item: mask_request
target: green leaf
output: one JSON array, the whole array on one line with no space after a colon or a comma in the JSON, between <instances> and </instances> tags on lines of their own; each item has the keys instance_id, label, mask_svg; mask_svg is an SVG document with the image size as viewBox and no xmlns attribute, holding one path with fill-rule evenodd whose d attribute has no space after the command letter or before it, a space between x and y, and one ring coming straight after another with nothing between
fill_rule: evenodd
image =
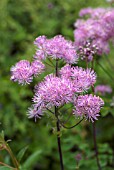
<instances>
[{"instance_id":1,"label":"green leaf","mask_svg":"<svg viewBox=\"0 0 114 170\"><path fill-rule=\"evenodd\" d=\"M4 131L2 129L2 132L0 134L0 139L3 140L4 138Z\"/></svg>"},{"instance_id":2,"label":"green leaf","mask_svg":"<svg viewBox=\"0 0 114 170\"><path fill-rule=\"evenodd\" d=\"M28 146L27 146L23 148L19 151L19 152L17 156L18 161L20 162L22 159L25 153L28 148Z\"/></svg>"},{"instance_id":3,"label":"green leaf","mask_svg":"<svg viewBox=\"0 0 114 170\"><path fill-rule=\"evenodd\" d=\"M25 162L22 166L22 169L26 169L31 167L38 161L39 157L42 152L42 150L39 150L37 151L30 156Z\"/></svg>"}]
</instances>

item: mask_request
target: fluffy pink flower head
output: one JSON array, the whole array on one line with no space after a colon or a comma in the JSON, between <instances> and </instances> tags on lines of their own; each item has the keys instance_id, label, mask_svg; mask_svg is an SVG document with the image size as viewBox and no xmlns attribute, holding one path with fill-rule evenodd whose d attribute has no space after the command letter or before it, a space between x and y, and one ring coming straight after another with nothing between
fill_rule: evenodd
<instances>
[{"instance_id":1,"label":"fluffy pink flower head","mask_svg":"<svg viewBox=\"0 0 114 170\"><path fill-rule=\"evenodd\" d=\"M23 85L24 84L30 84L31 81L32 83L33 76L32 78L33 73L32 68L29 61L25 60L22 60L17 63L16 64L16 65L11 67L11 72L12 76L11 74L11 80L15 81L14 82L18 81L18 83Z\"/></svg>"},{"instance_id":2,"label":"fluffy pink flower head","mask_svg":"<svg viewBox=\"0 0 114 170\"><path fill-rule=\"evenodd\" d=\"M20 61L13 66L11 68L11 80L15 82L18 81L18 83L23 85L24 84L30 84L32 82L33 78L33 76L35 76L41 73L42 71L43 73L44 68L44 64L40 61L33 61L31 65L30 62L26 60L22 60Z\"/></svg>"},{"instance_id":3,"label":"fluffy pink flower head","mask_svg":"<svg viewBox=\"0 0 114 170\"><path fill-rule=\"evenodd\" d=\"M52 74L47 76L46 76L44 80L35 87L35 95L33 99L34 103L35 103L39 105L38 103L41 102L45 103L45 105L48 109L48 107L56 106L60 106L64 104L72 101L73 91L73 87L71 81L68 80L64 78L60 79L62 78L57 77Z\"/></svg>"},{"instance_id":4,"label":"fluffy pink flower head","mask_svg":"<svg viewBox=\"0 0 114 170\"><path fill-rule=\"evenodd\" d=\"M44 110L49 109L54 106L58 106L57 107L73 101L73 95L74 95L73 91L73 87L72 82L68 79L56 77L56 76L52 74L47 76L46 76L44 80L35 87L35 94L33 98L34 105L33 103L32 109L29 109L29 118L36 117L36 118L41 116L42 115Z\"/></svg>"},{"instance_id":5,"label":"fluffy pink flower head","mask_svg":"<svg viewBox=\"0 0 114 170\"><path fill-rule=\"evenodd\" d=\"M36 39L34 43L38 48L38 50L36 52L35 58L41 59L45 59L46 57L50 57L54 59L58 58L59 59L64 59L66 62L71 63L76 63L78 59L78 57L76 53L75 47L72 42L67 40L61 35L58 35L50 39L48 39L44 36L41 36L37 38Z\"/></svg>"},{"instance_id":6,"label":"fluffy pink flower head","mask_svg":"<svg viewBox=\"0 0 114 170\"><path fill-rule=\"evenodd\" d=\"M60 71L61 76L66 78L70 80L71 82L72 80L74 93L75 92L79 93L82 92L87 91L90 87L91 86L96 82L96 75L94 71L90 69L84 69L80 67L72 67L69 65L67 65L63 67Z\"/></svg>"},{"instance_id":7,"label":"fluffy pink flower head","mask_svg":"<svg viewBox=\"0 0 114 170\"><path fill-rule=\"evenodd\" d=\"M95 93L102 93L100 94L105 95L107 93L111 93L112 91L111 87L107 85L99 85L95 87Z\"/></svg>"},{"instance_id":8,"label":"fluffy pink flower head","mask_svg":"<svg viewBox=\"0 0 114 170\"><path fill-rule=\"evenodd\" d=\"M94 96L90 94L91 95L77 96L79 97L74 100L74 104L75 110L74 108L73 113L78 117L83 117L83 116L87 119L88 119L93 122L95 121L93 120L97 120L97 118L99 115L100 110L103 105L104 105L104 101L98 96L98 97L94 95Z\"/></svg>"},{"instance_id":9,"label":"fluffy pink flower head","mask_svg":"<svg viewBox=\"0 0 114 170\"><path fill-rule=\"evenodd\" d=\"M96 20L92 19L89 19L82 22L80 19L80 25L79 23L79 19L78 22L78 26L75 30L74 33L75 43L76 47L83 46L84 42L88 41L89 39L92 40L92 45L96 44L98 48L99 47L97 51L97 52L100 56L102 53L106 53L106 55L109 51L109 46L108 42L109 36L108 36L106 31L105 28L101 22L101 21ZM77 25L76 23L75 25Z\"/></svg>"}]
</instances>

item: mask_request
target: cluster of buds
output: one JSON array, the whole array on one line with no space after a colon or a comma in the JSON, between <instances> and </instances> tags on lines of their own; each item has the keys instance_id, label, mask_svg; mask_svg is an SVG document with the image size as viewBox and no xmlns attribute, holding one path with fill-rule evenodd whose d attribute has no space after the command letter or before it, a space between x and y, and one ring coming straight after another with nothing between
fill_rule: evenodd
<instances>
[{"instance_id":1,"label":"cluster of buds","mask_svg":"<svg viewBox=\"0 0 114 170\"><path fill-rule=\"evenodd\" d=\"M78 48L78 53L80 57L82 60L86 60L88 62L92 61L95 54L97 54L98 50L98 49L97 45L92 43L92 40L88 40L84 42L83 47L81 44Z\"/></svg>"}]
</instances>

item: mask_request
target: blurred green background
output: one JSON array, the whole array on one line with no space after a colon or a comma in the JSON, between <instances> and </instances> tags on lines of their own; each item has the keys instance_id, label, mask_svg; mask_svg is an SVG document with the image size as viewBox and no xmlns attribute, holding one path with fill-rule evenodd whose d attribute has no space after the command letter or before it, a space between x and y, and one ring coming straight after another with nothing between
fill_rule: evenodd
<instances>
[{"instance_id":1,"label":"blurred green background","mask_svg":"<svg viewBox=\"0 0 114 170\"><path fill-rule=\"evenodd\" d=\"M73 35L74 27L74 23L78 16L80 9L87 7L111 7L105 0L0 0L0 124L0 131L4 130L6 140L11 139L10 145L15 155L24 147L29 146L22 161L22 164L31 155L38 151L39 153L32 162L28 169L29 170L59 170L59 161L57 149L56 134L53 133L54 129L54 122L49 116L45 116L40 120L35 123L34 120L29 120L27 117L27 110L30 105L33 94L34 82L29 86L20 86L16 83L10 82L10 69L18 60L25 59L31 60L35 52L35 48L32 42L40 35L45 35L49 38L55 35L60 34L64 35L68 39L74 40ZM96 159L95 161L92 134L92 123L82 122L79 126L71 130L66 130L62 129L62 145L65 170L72 170L76 169L76 161L75 157L79 152L82 156L80 163L80 170L88 170L88 168L92 170L97 170ZM103 116L97 122L97 137L99 149L100 151L105 153L104 155L100 154L100 160L103 167L104 165L104 170L110 170L114 169L114 127L113 129L114 120L113 116L114 114L113 109L109 110L109 106L103 110ZM98 74L98 83L109 83L113 89L113 80L106 75L101 68L96 67L96 71ZM0 161L10 163L9 155L5 151L0 151ZM113 71L108 64L106 60L101 58L101 63L110 71L111 75ZM114 51L112 47L109 57L113 64L114 61ZM110 101L113 94L110 95L106 98L106 102ZM74 124L75 120L71 123ZM38 82L38 78L35 83Z\"/></svg>"}]
</instances>

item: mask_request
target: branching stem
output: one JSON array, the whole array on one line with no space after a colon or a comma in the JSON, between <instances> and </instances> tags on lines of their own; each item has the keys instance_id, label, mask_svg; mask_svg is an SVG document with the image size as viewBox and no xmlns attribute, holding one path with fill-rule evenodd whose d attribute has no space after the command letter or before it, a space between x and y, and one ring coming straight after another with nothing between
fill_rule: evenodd
<instances>
[{"instance_id":1,"label":"branching stem","mask_svg":"<svg viewBox=\"0 0 114 170\"><path fill-rule=\"evenodd\" d=\"M17 168L12 167L2 162L0 162L0 165L4 165L3 166L11 168L13 170L17 170Z\"/></svg>"},{"instance_id":2,"label":"branching stem","mask_svg":"<svg viewBox=\"0 0 114 170\"><path fill-rule=\"evenodd\" d=\"M71 129L75 127L81 123L84 119L83 117L81 120L74 125L69 127L65 126L64 124L60 122L61 126L62 126L67 129Z\"/></svg>"}]
</instances>

